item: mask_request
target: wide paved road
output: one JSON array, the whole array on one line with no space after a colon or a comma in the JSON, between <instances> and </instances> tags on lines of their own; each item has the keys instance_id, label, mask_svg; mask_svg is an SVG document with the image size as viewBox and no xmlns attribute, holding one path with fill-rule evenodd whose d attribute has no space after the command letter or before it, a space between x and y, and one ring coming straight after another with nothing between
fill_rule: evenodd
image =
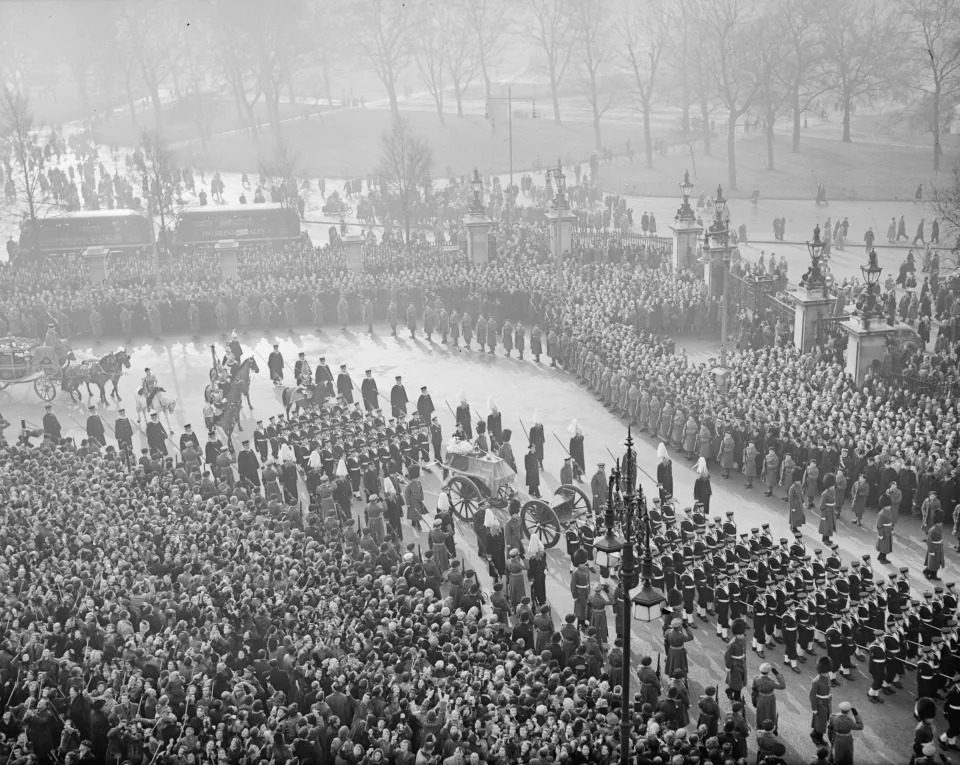
<instances>
[{"instance_id":1,"label":"wide paved road","mask_svg":"<svg viewBox=\"0 0 960 765\"><path fill-rule=\"evenodd\" d=\"M564 452L553 433L566 444L568 423L577 417L585 433L588 476L595 471L597 461L612 462L607 449L620 456L627 427L565 373L526 361L464 351L420 338L411 341L405 331L396 339L380 324L372 337L357 326L347 331L329 327L320 333L304 328L304 336L252 334L241 338L245 352L260 354L261 374L252 378L251 395L255 409L245 414L244 426L250 434L255 419L280 412L279 395L267 378L264 359L276 341L291 367L301 349L313 365L322 352L335 373L340 363L346 363L358 385L365 369L372 369L383 394L388 395L395 374L402 374L411 400L415 402L421 384L429 385L446 438L452 432L453 419L444 402L456 407L461 390L466 394L475 418L487 415L487 398L494 398L503 414L503 426L513 428L515 449L521 455L524 442L520 419L529 427L534 410L539 408L547 434L544 481L549 492L556 486ZM129 415L133 415L133 395L147 366L179 401L168 426L176 438L188 421L203 439L202 393L210 366L210 344L218 338L209 336L197 339L171 338L163 342L141 342L130 347L134 364L119 386ZM914 674L904 677L905 688L881 706L870 705L866 697L865 664L854 670L855 681L834 690L834 704L849 698L863 715L867 730L856 734L857 762L906 763L911 735ZM742 480L723 481L715 470L713 515L734 509L741 531L769 522L776 537L789 535L783 502L764 500L762 489L744 490ZM815 670L809 661L798 675L786 670L787 691L779 692L781 735L791 748L791 761L804 762L812 758L807 693ZM723 694L722 646L710 624L696 629L690 651L692 716L696 719L696 703L705 685L720 685L723 709L730 709ZM923 550L917 525L906 519L898 530L891 566L874 566L878 578L903 565L910 566L913 587L920 593L927 583L921 577ZM570 611L568 560L561 547L551 551L548 594L559 620ZM38 423L44 409L28 386L0 392L0 411L14 424L22 417ZM840 520L837 538L845 562L874 550L873 514L863 530ZM66 394L59 394L54 407L67 433L81 437L87 403L70 406ZM634 657L662 647L659 630L640 624L634 628ZM675 463L676 493L684 505L692 504L693 471L679 458ZM459 544L487 584L484 563L476 559L472 530L460 523L462 538ZM656 462L656 442L641 436L637 444L641 467L653 473ZM805 541L811 550L819 545L815 514L809 514ZM948 550L947 581L960 574L954 552ZM438 488L437 473L425 479L429 502ZM117 402L99 410L112 426ZM756 675L759 659L752 652L748 657L749 675ZM778 649L767 656L781 665L783 654ZM651 481L642 476L648 495L656 491ZM106 345L91 350L102 355L116 347ZM748 722L755 722L750 708Z\"/></svg>"}]
</instances>

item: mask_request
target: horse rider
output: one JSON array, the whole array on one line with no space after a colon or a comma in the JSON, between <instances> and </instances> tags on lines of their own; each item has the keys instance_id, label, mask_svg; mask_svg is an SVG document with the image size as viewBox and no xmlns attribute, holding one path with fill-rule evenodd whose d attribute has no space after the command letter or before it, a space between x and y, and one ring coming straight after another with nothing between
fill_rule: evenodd
<instances>
[{"instance_id":1,"label":"horse rider","mask_svg":"<svg viewBox=\"0 0 960 765\"><path fill-rule=\"evenodd\" d=\"M151 372L150 368L145 368L145 375L142 380L142 393L146 401L147 408L151 408L153 399L158 391L159 387L157 379Z\"/></svg>"}]
</instances>

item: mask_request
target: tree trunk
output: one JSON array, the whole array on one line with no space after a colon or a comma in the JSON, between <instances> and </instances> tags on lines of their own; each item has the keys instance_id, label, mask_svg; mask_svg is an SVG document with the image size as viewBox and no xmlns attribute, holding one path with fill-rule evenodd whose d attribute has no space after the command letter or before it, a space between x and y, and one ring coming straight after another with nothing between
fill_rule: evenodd
<instances>
[{"instance_id":1,"label":"tree trunk","mask_svg":"<svg viewBox=\"0 0 960 765\"><path fill-rule=\"evenodd\" d=\"M595 144L598 155L602 152L603 148L601 130L601 116L598 110L594 107L593 121Z\"/></svg>"},{"instance_id":2,"label":"tree trunk","mask_svg":"<svg viewBox=\"0 0 960 765\"><path fill-rule=\"evenodd\" d=\"M700 101L702 125L702 138L704 145L704 152L705 156L711 156L711 135L709 119L709 109L706 95L705 88L701 88L700 95Z\"/></svg>"},{"instance_id":3,"label":"tree trunk","mask_svg":"<svg viewBox=\"0 0 960 765\"><path fill-rule=\"evenodd\" d=\"M773 115L768 113L766 123L766 127L765 131L766 135L767 151L767 169L771 171L775 170L774 143L775 138L774 133L774 120Z\"/></svg>"},{"instance_id":4,"label":"tree trunk","mask_svg":"<svg viewBox=\"0 0 960 765\"><path fill-rule=\"evenodd\" d=\"M552 100L554 112L554 119L555 125L561 125L561 120L559 100L559 84L551 67L550 79Z\"/></svg>"},{"instance_id":5,"label":"tree trunk","mask_svg":"<svg viewBox=\"0 0 960 765\"><path fill-rule=\"evenodd\" d=\"M278 141L281 139L281 130L279 106L280 94L280 89L279 88L271 88L264 93L266 108L267 106L268 119L274 134Z\"/></svg>"},{"instance_id":6,"label":"tree trunk","mask_svg":"<svg viewBox=\"0 0 960 765\"><path fill-rule=\"evenodd\" d=\"M690 129L691 95L690 90L689 74L687 64L688 58L688 36L686 23L684 23L682 49L681 72L681 95L682 101L681 130L684 140L689 135ZM648 155L648 166L653 167L650 163L652 155Z\"/></svg>"},{"instance_id":7,"label":"tree trunk","mask_svg":"<svg viewBox=\"0 0 960 765\"><path fill-rule=\"evenodd\" d=\"M289 101L290 104L296 104L295 93L292 71L287 76L287 86Z\"/></svg>"},{"instance_id":8,"label":"tree trunk","mask_svg":"<svg viewBox=\"0 0 960 765\"><path fill-rule=\"evenodd\" d=\"M89 98L89 93L87 85L87 72L78 68L74 68L73 72L77 83L78 93L81 103L82 112L85 118L89 118L92 110Z\"/></svg>"},{"instance_id":9,"label":"tree trunk","mask_svg":"<svg viewBox=\"0 0 960 765\"><path fill-rule=\"evenodd\" d=\"M325 59L321 70L326 97L328 102L328 106L332 109L334 104L333 101L329 63Z\"/></svg>"},{"instance_id":10,"label":"tree trunk","mask_svg":"<svg viewBox=\"0 0 960 765\"><path fill-rule=\"evenodd\" d=\"M463 117L463 103L462 99L463 95L463 90L460 86L459 83L455 83L454 86L455 97L457 106L457 113L458 117Z\"/></svg>"},{"instance_id":11,"label":"tree trunk","mask_svg":"<svg viewBox=\"0 0 960 765\"><path fill-rule=\"evenodd\" d=\"M731 192L737 190L736 159L735 152L735 130L738 114L731 109L729 118L727 142L728 160L728 187Z\"/></svg>"},{"instance_id":12,"label":"tree trunk","mask_svg":"<svg viewBox=\"0 0 960 765\"><path fill-rule=\"evenodd\" d=\"M793 93L793 124L792 147L792 153L800 153L800 149L801 111L799 93L799 83L797 83Z\"/></svg>"},{"instance_id":13,"label":"tree trunk","mask_svg":"<svg viewBox=\"0 0 960 765\"><path fill-rule=\"evenodd\" d=\"M137 124L136 111L132 88L129 73L129 71L126 71L124 79L125 90L128 102L130 112L131 120L136 129Z\"/></svg>"},{"instance_id":14,"label":"tree trunk","mask_svg":"<svg viewBox=\"0 0 960 765\"><path fill-rule=\"evenodd\" d=\"M442 94L438 91L434 96L436 110L440 121L441 125L445 126L445 121L443 109Z\"/></svg>"},{"instance_id":15,"label":"tree trunk","mask_svg":"<svg viewBox=\"0 0 960 765\"><path fill-rule=\"evenodd\" d=\"M650 122L650 117L651 107L650 107L649 99L643 103L643 124L646 162L649 169L653 169L653 149Z\"/></svg>"},{"instance_id":16,"label":"tree trunk","mask_svg":"<svg viewBox=\"0 0 960 765\"><path fill-rule=\"evenodd\" d=\"M391 81L386 84L391 112L395 121L399 121L400 117L395 83Z\"/></svg>"},{"instance_id":17,"label":"tree trunk","mask_svg":"<svg viewBox=\"0 0 960 765\"><path fill-rule=\"evenodd\" d=\"M154 82L149 85L150 96L153 107L155 122L155 128L158 134L162 132L164 119L163 114L162 104L157 83Z\"/></svg>"},{"instance_id":18,"label":"tree trunk","mask_svg":"<svg viewBox=\"0 0 960 765\"><path fill-rule=\"evenodd\" d=\"M852 99L848 96L843 97L843 113L842 142L847 143L852 143L850 131L851 105Z\"/></svg>"},{"instance_id":19,"label":"tree trunk","mask_svg":"<svg viewBox=\"0 0 960 765\"><path fill-rule=\"evenodd\" d=\"M492 89L491 87L491 83L486 64L485 59L481 56L481 64L482 76L484 81L485 91L485 97L489 103L491 96Z\"/></svg>"},{"instance_id":20,"label":"tree trunk","mask_svg":"<svg viewBox=\"0 0 960 765\"><path fill-rule=\"evenodd\" d=\"M933 170L937 173L940 169L940 114L941 88L939 82L935 87L933 95L932 115L933 149Z\"/></svg>"}]
</instances>

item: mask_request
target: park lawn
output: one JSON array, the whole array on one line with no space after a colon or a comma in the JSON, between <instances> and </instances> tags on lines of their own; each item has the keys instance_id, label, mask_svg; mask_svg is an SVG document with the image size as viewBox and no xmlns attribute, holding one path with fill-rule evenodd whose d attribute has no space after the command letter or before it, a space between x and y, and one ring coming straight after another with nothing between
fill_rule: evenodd
<instances>
[{"instance_id":1,"label":"park lawn","mask_svg":"<svg viewBox=\"0 0 960 765\"><path fill-rule=\"evenodd\" d=\"M718 183L722 184L726 195L748 197L756 186L764 198L799 199L816 197L817 183L824 183L829 199L891 200L912 199L919 183L925 184L925 196L929 197L931 184L950 182L951 167L960 159L960 141L956 135L942 136L943 153L939 178L932 172L932 147L924 145L906 145L873 138L859 142L855 132L853 144L845 144L834 138L801 136L801 154L791 154L791 136L778 133L775 144L775 171L767 170L766 139L760 134L738 139L736 147L738 189L728 189L726 137L714 137L711 157L703 156L701 143L695 146L692 160L686 145L671 145L666 156L655 156L653 170L640 163L632 165L622 160L601 170L601 180L608 191L645 195L676 194L678 180L685 170L696 171L696 194L703 189L713 196Z\"/></svg>"},{"instance_id":2,"label":"park lawn","mask_svg":"<svg viewBox=\"0 0 960 765\"><path fill-rule=\"evenodd\" d=\"M308 120L288 122L283 125L284 140L299 156L301 167L299 174L314 177L342 178L363 177L376 171L379 161L381 136L390 127L391 115L387 109L350 109L331 112ZM433 150L434 176L443 178L449 173L464 174L476 167L485 172L506 173L510 168L508 131L505 123L494 133L484 117L446 115L446 125L441 125L435 111L407 111L402 113L416 135L430 144ZM573 123L556 126L552 121L515 117L513 151L515 170L529 169L538 155L544 166L555 164L559 156L588 159L594 144L592 125L583 123ZM208 167L232 171L257 170L261 157L270 157L273 139L263 131L260 148L247 132L216 137L209 147L207 161ZM628 137L637 145L637 128L624 125L604 126L604 140L611 146L623 146ZM186 154L198 154L198 142L192 141L186 146L177 147Z\"/></svg>"},{"instance_id":3,"label":"park lawn","mask_svg":"<svg viewBox=\"0 0 960 765\"><path fill-rule=\"evenodd\" d=\"M94 124L94 136L96 141L105 145L134 146L139 142L141 131L145 128L154 129L155 122L152 104L142 101L137 106L137 125L132 124L128 108L118 108ZM193 120L187 102L181 101L164 102L164 136L173 144L190 141L196 144L195 154L201 154L202 150L197 123ZM248 126L246 119L239 119L233 99L218 97L204 99L204 106L211 124L212 142L219 142L227 137L218 135L238 130L246 130ZM281 119L290 120L329 109L325 100L316 106L309 104L281 102L279 106ZM254 108L255 118L269 130L266 107L261 100Z\"/></svg>"}]
</instances>

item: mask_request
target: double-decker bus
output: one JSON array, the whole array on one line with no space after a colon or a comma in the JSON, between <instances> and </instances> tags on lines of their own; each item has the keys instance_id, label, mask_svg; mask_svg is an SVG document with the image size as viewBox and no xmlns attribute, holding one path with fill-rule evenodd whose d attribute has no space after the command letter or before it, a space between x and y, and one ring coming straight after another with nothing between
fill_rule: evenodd
<instances>
[{"instance_id":1,"label":"double-decker bus","mask_svg":"<svg viewBox=\"0 0 960 765\"><path fill-rule=\"evenodd\" d=\"M90 247L100 247L132 254L152 252L154 244L150 219L133 210L106 210L69 212L25 222L21 229L20 240L20 252L28 254L58 254L79 253Z\"/></svg>"},{"instance_id":2,"label":"double-decker bus","mask_svg":"<svg viewBox=\"0 0 960 765\"><path fill-rule=\"evenodd\" d=\"M197 207L182 211L176 220L175 240L178 245L212 245L221 240L235 240L241 243L266 242L281 242L299 239L301 233L299 215L295 210L283 207L280 203L262 203L249 205L230 205Z\"/></svg>"}]
</instances>

